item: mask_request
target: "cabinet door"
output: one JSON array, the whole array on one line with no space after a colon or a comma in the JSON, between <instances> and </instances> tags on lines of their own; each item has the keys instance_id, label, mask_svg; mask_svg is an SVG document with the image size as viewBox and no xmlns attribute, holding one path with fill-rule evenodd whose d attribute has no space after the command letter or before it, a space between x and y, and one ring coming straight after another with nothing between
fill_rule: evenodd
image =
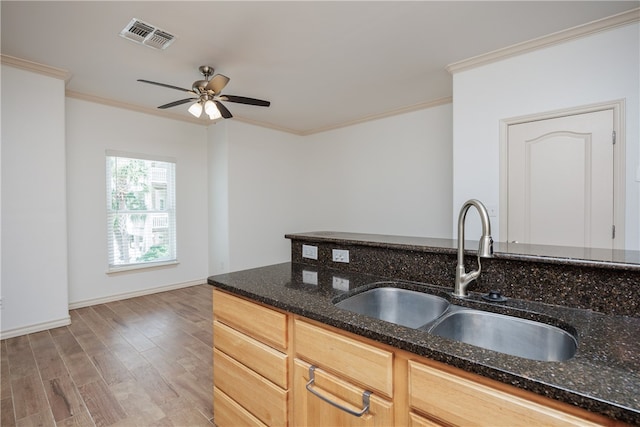
<instances>
[{"instance_id":1,"label":"cabinet door","mask_svg":"<svg viewBox=\"0 0 640 427\"><path fill-rule=\"evenodd\" d=\"M599 425L591 422L470 380L409 360L409 401L411 408L452 424L466 426L482 426L486 425L515 427L546 426L592 426Z\"/></svg>"},{"instance_id":2,"label":"cabinet door","mask_svg":"<svg viewBox=\"0 0 640 427\"><path fill-rule=\"evenodd\" d=\"M392 403L373 394L370 397L370 409L363 415L359 417L348 413L326 402L306 389L306 385L309 380L309 369L311 365L297 358L294 364L294 426L342 426L346 427L369 426L387 427L393 425L393 407ZM364 390L320 369L315 369L314 374L315 381L311 387L326 398L353 411L360 411L363 407L363 396Z\"/></svg>"}]
</instances>

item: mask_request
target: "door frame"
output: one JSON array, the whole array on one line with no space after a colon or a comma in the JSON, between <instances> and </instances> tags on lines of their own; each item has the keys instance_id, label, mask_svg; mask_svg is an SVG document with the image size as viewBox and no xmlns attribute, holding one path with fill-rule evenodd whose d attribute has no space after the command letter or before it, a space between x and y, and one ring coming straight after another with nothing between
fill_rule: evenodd
<instances>
[{"instance_id":1,"label":"door frame","mask_svg":"<svg viewBox=\"0 0 640 427\"><path fill-rule=\"evenodd\" d=\"M613 110L613 127L616 134L616 141L613 158L614 165L614 224L616 228L616 237L613 243L614 249L625 249L625 199L626 195L625 174L625 142L626 142L624 121L625 115L625 99L611 101L558 110L544 112L523 116L512 117L500 120L499 169L499 232L501 241L507 241L508 223L508 132L509 126L531 122L564 117L607 110Z\"/></svg>"}]
</instances>

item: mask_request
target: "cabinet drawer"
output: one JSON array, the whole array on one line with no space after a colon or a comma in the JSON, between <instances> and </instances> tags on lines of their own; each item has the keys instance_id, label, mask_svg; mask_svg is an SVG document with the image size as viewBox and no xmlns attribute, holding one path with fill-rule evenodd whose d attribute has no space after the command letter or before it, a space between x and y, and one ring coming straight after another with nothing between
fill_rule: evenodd
<instances>
[{"instance_id":1,"label":"cabinet drawer","mask_svg":"<svg viewBox=\"0 0 640 427\"><path fill-rule=\"evenodd\" d=\"M225 394L215 387L214 388L213 400L215 411L214 417L215 425L219 427L267 427L265 424L248 412Z\"/></svg>"},{"instance_id":2,"label":"cabinet drawer","mask_svg":"<svg viewBox=\"0 0 640 427\"><path fill-rule=\"evenodd\" d=\"M215 320L213 324L214 343L215 347L233 358L283 388L288 388L287 374L288 374L287 364L288 356L238 331Z\"/></svg>"},{"instance_id":3,"label":"cabinet drawer","mask_svg":"<svg viewBox=\"0 0 640 427\"><path fill-rule=\"evenodd\" d=\"M264 378L228 356L214 348L214 379L216 387L264 423L271 426L283 426L287 424L287 410L288 392L283 390Z\"/></svg>"},{"instance_id":4,"label":"cabinet drawer","mask_svg":"<svg viewBox=\"0 0 640 427\"><path fill-rule=\"evenodd\" d=\"M413 408L452 424L469 426L478 425L509 426L509 427L538 425L553 426L592 426L599 425L555 409L550 408L490 387L413 361L409 361L409 404Z\"/></svg>"},{"instance_id":5,"label":"cabinet drawer","mask_svg":"<svg viewBox=\"0 0 640 427\"><path fill-rule=\"evenodd\" d=\"M445 425L436 422L411 412L409 415L410 422L409 427L444 427Z\"/></svg>"},{"instance_id":6,"label":"cabinet drawer","mask_svg":"<svg viewBox=\"0 0 640 427\"><path fill-rule=\"evenodd\" d=\"M369 398L369 410L360 417L350 414L326 402L306 389L306 385L309 380L309 364L297 358L294 363L294 426L369 426L388 427L394 425L393 410L393 404L389 401L372 393ZM352 411L358 412L363 409L363 394L365 390L320 369L315 369L314 374L314 383L311 387L316 392L335 403L347 408Z\"/></svg>"},{"instance_id":7,"label":"cabinet drawer","mask_svg":"<svg viewBox=\"0 0 640 427\"><path fill-rule=\"evenodd\" d=\"M213 297L213 306L214 316L224 323L244 332L254 338L264 343L273 347L284 351L287 347L287 318L285 314L276 311L248 301L241 298L230 295L214 288Z\"/></svg>"},{"instance_id":8,"label":"cabinet drawer","mask_svg":"<svg viewBox=\"0 0 640 427\"><path fill-rule=\"evenodd\" d=\"M327 330L295 318L295 344L296 354L300 357L323 369L331 371L356 382L364 387L387 397L392 397L393 391L393 353L380 349L360 341Z\"/></svg>"}]
</instances>

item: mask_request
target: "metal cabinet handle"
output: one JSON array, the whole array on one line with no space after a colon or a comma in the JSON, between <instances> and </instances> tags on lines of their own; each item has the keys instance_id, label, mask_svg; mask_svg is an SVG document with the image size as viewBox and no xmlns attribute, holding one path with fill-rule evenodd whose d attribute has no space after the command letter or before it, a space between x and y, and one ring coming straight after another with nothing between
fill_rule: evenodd
<instances>
[{"instance_id":1,"label":"metal cabinet handle","mask_svg":"<svg viewBox=\"0 0 640 427\"><path fill-rule=\"evenodd\" d=\"M313 394L318 397L322 400L330 404L339 409L357 417L360 417L369 411L370 407L370 395L373 393L369 391L363 391L363 409L359 412L350 409L338 403L333 401L326 397L322 395L317 391L310 387L314 386L315 378L315 371L316 367L313 365L309 367L309 380L306 384L306 389Z\"/></svg>"}]
</instances>

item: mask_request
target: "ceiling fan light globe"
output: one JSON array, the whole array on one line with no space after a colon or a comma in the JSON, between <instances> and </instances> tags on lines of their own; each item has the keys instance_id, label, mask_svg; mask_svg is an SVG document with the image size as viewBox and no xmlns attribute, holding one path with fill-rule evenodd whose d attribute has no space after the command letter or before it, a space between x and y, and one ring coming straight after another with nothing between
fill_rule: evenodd
<instances>
[{"instance_id":1,"label":"ceiling fan light globe","mask_svg":"<svg viewBox=\"0 0 640 427\"><path fill-rule=\"evenodd\" d=\"M203 109L202 105L198 102L196 102L189 107L188 112L190 113L197 118L199 118L201 115Z\"/></svg>"},{"instance_id":2,"label":"ceiling fan light globe","mask_svg":"<svg viewBox=\"0 0 640 427\"><path fill-rule=\"evenodd\" d=\"M206 113L212 121L213 120L223 117L222 116L220 112L214 102L210 100L209 100L205 102L204 108Z\"/></svg>"}]
</instances>

